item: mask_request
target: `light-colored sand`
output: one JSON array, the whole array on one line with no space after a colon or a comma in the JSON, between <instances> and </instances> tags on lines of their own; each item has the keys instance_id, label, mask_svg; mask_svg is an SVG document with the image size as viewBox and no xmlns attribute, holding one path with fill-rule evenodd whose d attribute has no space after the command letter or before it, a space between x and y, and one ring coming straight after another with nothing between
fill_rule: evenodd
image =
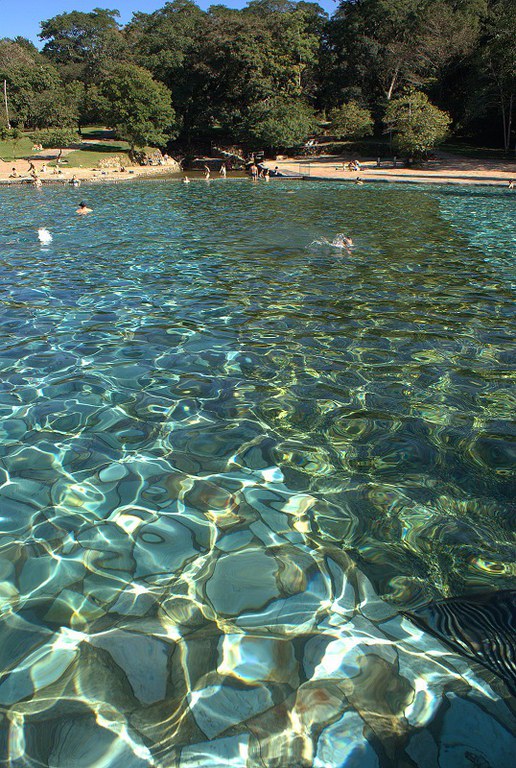
<instances>
[{"instance_id":1,"label":"light-colored sand","mask_svg":"<svg viewBox=\"0 0 516 768\"><path fill-rule=\"evenodd\" d=\"M324 156L305 158L292 158L265 163L271 170L277 167L280 173L300 175L312 179L348 181L354 183L358 176L365 184L369 181L451 184L473 184L507 186L512 179L516 180L516 163L507 161L476 160L454 156L444 153L438 153L435 159L428 162L422 167L416 169L401 167L401 161L397 161L395 168L392 159L382 161L379 168L375 160L362 161L360 172L345 169L349 159L343 161L341 157L331 156Z\"/></svg>"},{"instance_id":2,"label":"light-colored sand","mask_svg":"<svg viewBox=\"0 0 516 768\"><path fill-rule=\"evenodd\" d=\"M87 182L106 181L119 181L155 177L177 172L177 167L175 163L161 166L139 166L133 165L127 166L125 173L108 167L99 170L90 168L68 168L65 161L60 167L61 173L56 173L54 167L48 167L48 163L57 158L58 150L45 150L31 157L30 161L34 163L38 175L44 184L51 183L65 183L71 180L74 175L81 181ZM29 159L19 159L15 161L0 160L0 183L18 184L31 181L29 170ZM62 156L64 161L71 150L64 150ZM14 167L16 170L17 178L10 178ZM42 173L42 166L47 165L46 171Z\"/></svg>"}]
</instances>

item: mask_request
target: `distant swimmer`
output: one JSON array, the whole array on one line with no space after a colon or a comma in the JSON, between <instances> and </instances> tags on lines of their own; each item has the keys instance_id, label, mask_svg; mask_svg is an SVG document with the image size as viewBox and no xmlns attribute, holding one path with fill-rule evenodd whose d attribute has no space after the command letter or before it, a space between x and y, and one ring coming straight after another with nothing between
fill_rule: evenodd
<instances>
[{"instance_id":1,"label":"distant swimmer","mask_svg":"<svg viewBox=\"0 0 516 768\"><path fill-rule=\"evenodd\" d=\"M190 181L189 177L185 175L182 180L182 183L185 184L189 184L190 182Z\"/></svg>"},{"instance_id":2,"label":"distant swimmer","mask_svg":"<svg viewBox=\"0 0 516 768\"><path fill-rule=\"evenodd\" d=\"M91 211L92 213L92 209L87 206L85 202L81 202L76 210L76 213L81 215L85 215L90 213Z\"/></svg>"},{"instance_id":3,"label":"distant swimmer","mask_svg":"<svg viewBox=\"0 0 516 768\"><path fill-rule=\"evenodd\" d=\"M312 246L326 246L337 249L344 250L349 254L351 254L351 251L354 246L352 238L343 234L337 234L334 239L330 241L326 238L321 238L323 239L313 241Z\"/></svg>"},{"instance_id":4,"label":"distant swimmer","mask_svg":"<svg viewBox=\"0 0 516 768\"><path fill-rule=\"evenodd\" d=\"M75 187L79 187L81 183L79 179L78 179L76 175L73 175L72 179L67 182L71 185Z\"/></svg>"},{"instance_id":5,"label":"distant swimmer","mask_svg":"<svg viewBox=\"0 0 516 768\"><path fill-rule=\"evenodd\" d=\"M354 183L357 185L362 185L364 183L362 179L359 177L357 177Z\"/></svg>"},{"instance_id":6,"label":"distant swimmer","mask_svg":"<svg viewBox=\"0 0 516 768\"><path fill-rule=\"evenodd\" d=\"M334 242L334 245L349 248L353 247L353 241L351 237L340 234L341 235L337 235L337 237Z\"/></svg>"}]
</instances>

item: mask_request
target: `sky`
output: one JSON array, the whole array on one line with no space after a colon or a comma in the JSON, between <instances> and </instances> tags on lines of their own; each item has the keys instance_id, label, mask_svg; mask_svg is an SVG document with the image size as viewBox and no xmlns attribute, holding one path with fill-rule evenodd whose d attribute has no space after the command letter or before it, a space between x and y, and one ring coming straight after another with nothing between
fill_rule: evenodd
<instances>
[{"instance_id":1,"label":"sky","mask_svg":"<svg viewBox=\"0 0 516 768\"><path fill-rule=\"evenodd\" d=\"M88 12L97 7L113 9L118 9L121 14L121 21L124 25L130 20L134 11L151 12L165 5L165 0L0 0L0 38L5 37L13 38L19 35L28 38L38 45L42 45L37 37L40 27L40 22L61 13L75 10ZM203 10L214 4L222 4L232 8L243 8L246 4L246 0L195 0ZM335 0L318 0L319 4L330 14L336 6Z\"/></svg>"}]
</instances>

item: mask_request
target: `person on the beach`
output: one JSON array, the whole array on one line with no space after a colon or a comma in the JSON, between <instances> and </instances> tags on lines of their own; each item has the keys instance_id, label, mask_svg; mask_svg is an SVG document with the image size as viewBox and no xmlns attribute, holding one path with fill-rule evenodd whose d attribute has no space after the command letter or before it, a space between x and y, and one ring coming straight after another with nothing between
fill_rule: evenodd
<instances>
[{"instance_id":1,"label":"person on the beach","mask_svg":"<svg viewBox=\"0 0 516 768\"><path fill-rule=\"evenodd\" d=\"M227 171L225 163L222 163L219 172L222 178L226 178L227 174Z\"/></svg>"},{"instance_id":2,"label":"person on the beach","mask_svg":"<svg viewBox=\"0 0 516 768\"><path fill-rule=\"evenodd\" d=\"M364 183L362 179L359 177L357 177L354 183L357 185L362 185Z\"/></svg>"},{"instance_id":3,"label":"person on the beach","mask_svg":"<svg viewBox=\"0 0 516 768\"><path fill-rule=\"evenodd\" d=\"M10 176L9 174L9 178L18 178L18 174L16 168L17 167L12 167L12 170Z\"/></svg>"},{"instance_id":4,"label":"person on the beach","mask_svg":"<svg viewBox=\"0 0 516 768\"><path fill-rule=\"evenodd\" d=\"M42 185L42 180L36 175L34 175L32 181L33 186L37 188L40 188Z\"/></svg>"},{"instance_id":5,"label":"person on the beach","mask_svg":"<svg viewBox=\"0 0 516 768\"><path fill-rule=\"evenodd\" d=\"M75 174L74 174L72 178L68 183L73 186L78 187L79 187L81 182L80 181Z\"/></svg>"},{"instance_id":6,"label":"person on the beach","mask_svg":"<svg viewBox=\"0 0 516 768\"><path fill-rule=\"evenodd\" d=\"M91 211L92 213L92 209L87 206L85 202L81 202L76 210L76 213L81 215L85 215L90 213Z\"/></svg>"},{"instance_id":7,"label":"person on the beach","mask_svg":"<svg viewBox=\"0 0 516 768\"><path fill-rule=\"evenodd\" d=\"M251 177L253 181L257 181L258 175L258 168L254 162L250 165L250 169Z\"/></svg>"},{"instance_id":8,"label":"person on the beach","mask_svg":"<svg viewBox=\"0 0 516 768\"><path fill-rule=\"evenodd\" d=\"M514 180L510 180L512 181L509 181L508 188L510 190L514 190L516 187L516 183Z\"/></svg>"},{"instance_id":9,"label":"person on the beach","mask_svg":"<svg viewBox=\"0 0 516 768\"><path fill-rule=\"evenodd\" d=\"M270 172L269 168L265 168L264 172L263 177L266 182L269 182L270 180Z\"/></svg>"},{"instance_id":10,"label":"person on the beach","mask_svg":"<svg viewBox=\"0 0 516 768\"><path fill-rule=\"evenodd\" d=\"M211 179L210 178L210 169L206 164L204 167L204 178L207 180Z\"/></svg>"},{"instance_id":11,"label":"person on the beach","mask_svg":"<svg viewBox=\"0 0 516 768\"><path fill-rule=\"evenodd\" d=\"M189 184L190 182L190 181L189 177L185 175L182 180L182 183L185 184Z\"/></svg>"},{"instance_id":12,"label":"person on the beach","mask_svg":"<svg viewBox=\"0 0 516 768\"><path fill-rule=\"evenodd\" d=\"M36 168L34 164L30 159L29 162L29 167L28 172L31 173L31 174L36 172Z\"/></svg>"}]
</instances>

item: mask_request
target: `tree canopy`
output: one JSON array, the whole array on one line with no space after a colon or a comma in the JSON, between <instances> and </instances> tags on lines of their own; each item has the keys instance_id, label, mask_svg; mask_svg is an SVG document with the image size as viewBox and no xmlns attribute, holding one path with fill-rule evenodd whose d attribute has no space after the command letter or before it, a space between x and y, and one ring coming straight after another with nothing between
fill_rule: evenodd
<instances>
[{"instance_id":1,"label":"tree canopy","mask_svg":"<svg viewBox=\"0 0 516 768\"><path fill-rule=\"evenodd\" d=\"M483 142L513 148L516 104L516 37L514 33L514 0L339 0L331 19L317 3L292 0L252 0L240 11L216 4L203 11L193 0L170 0L152 13L136 12L124 27L117 9L95 8L91 12L72 11L41 21L42 52L25 39L0 40L0 79L6 80L14 125L27 128L72 127L106 119L133 142L164 142L177 133L182 142L219 139L286 147L300 143L313 128L315 115L341 138L358 138L372 134L381 139L386 123L390 125L407 92L422 94L431 106L451 115L450 130ZM397 131L397 141L402 143L402 131Z\"/></svg>"}]
</instances>

